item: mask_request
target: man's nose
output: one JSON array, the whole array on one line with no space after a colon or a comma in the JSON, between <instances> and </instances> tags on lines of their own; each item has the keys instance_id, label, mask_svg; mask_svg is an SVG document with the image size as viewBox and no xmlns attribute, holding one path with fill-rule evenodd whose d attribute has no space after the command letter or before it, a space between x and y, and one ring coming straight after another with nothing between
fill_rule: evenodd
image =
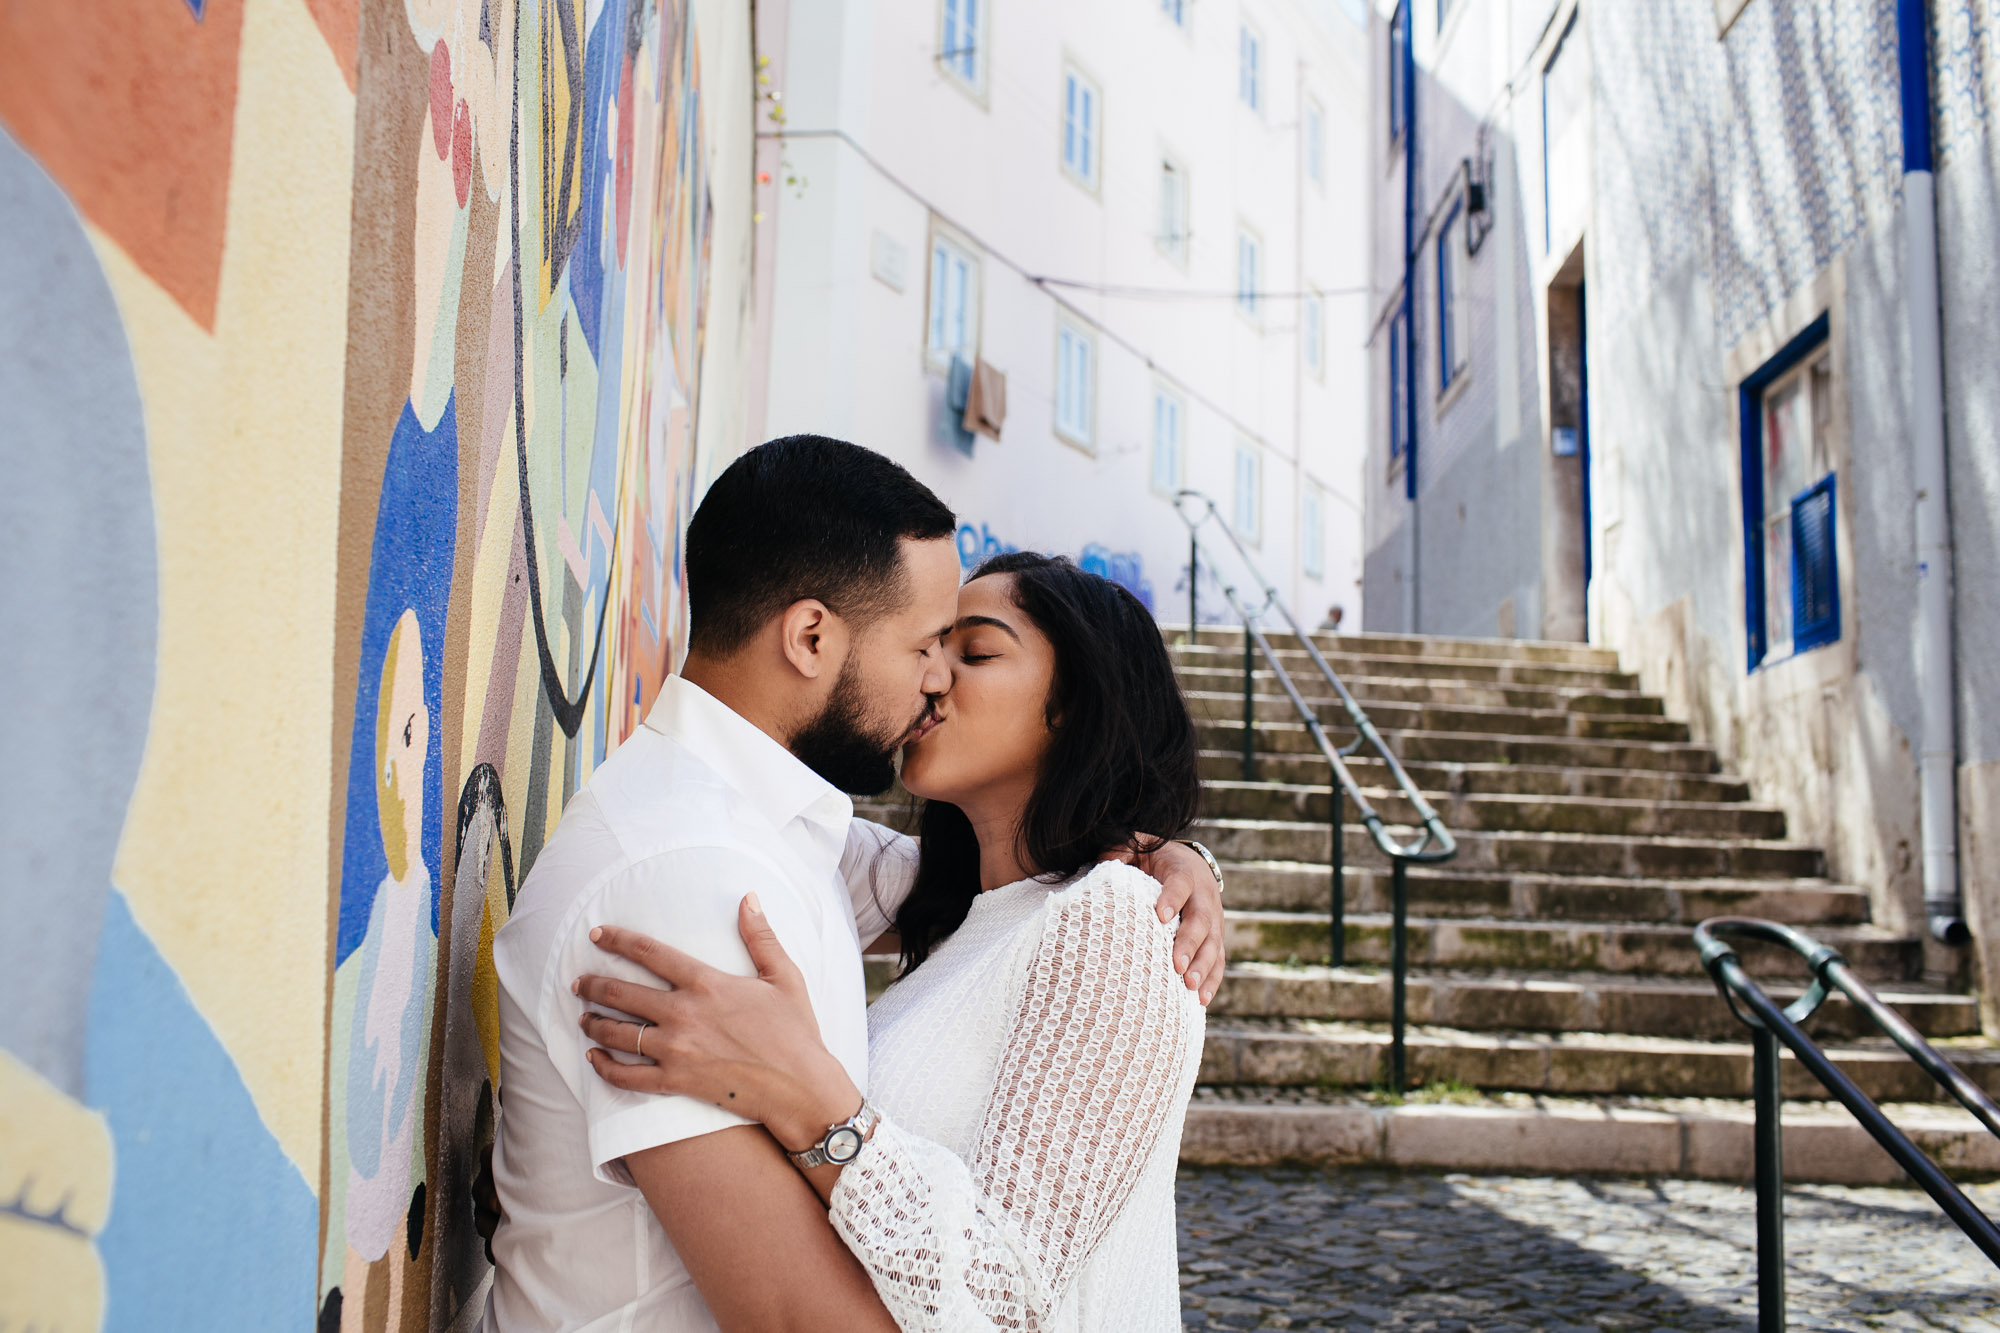
<instances>
[{"instance_id":1,"label":"man's nose","mask_svg":"<svg viewBox=\"0 0 2000 1333\"><path fill-rule=\"evenodd\" d=\"M953 678L947 654L940 652L929 655L921 687L924 694L934 699L948 693L953 683Z\"/></svg>"}]
</instances>

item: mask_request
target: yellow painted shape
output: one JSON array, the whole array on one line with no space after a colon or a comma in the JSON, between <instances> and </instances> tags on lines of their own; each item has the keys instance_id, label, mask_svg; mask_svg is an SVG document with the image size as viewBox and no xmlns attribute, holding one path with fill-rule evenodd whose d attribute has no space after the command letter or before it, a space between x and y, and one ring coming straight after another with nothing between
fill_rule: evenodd
<instances>
[{"instance_id":1,"label":"yellow painted shape","mask_svg":"<svg viewBox=\"0 0 2000 1333\"><path fill-rule=\"evenodd\" d=\"M53 1333L95 1333L101 1326L104 1303L104 1277L101 1259L89 1238L0 1213L0 1328Z\"/></svg>"},{"instance_id":2,"label":"yellow painted shape","mask_svg":"<svg viewBox=\"0 0 2000 1333\"><path fill-rule=\"evenodd\" d=\"M125 319L144 405L158 533L160 608L157 675L149 740L113 873L136 915L233 1059L265 1123L315 1193L319 1181L327 928L334 615L355 101L306 7L295 0L247 0L243 22L227 232L213 337L204 333L102 233L92 235Z\"/></svg>"},{"instance_id":3,"label":"yellow painted shape","mask_svg":"<svg viewBox=\"0 0 2000 1333\"><path fill-rule=\"evenodd\" d=\"M92 1241L107 1221L112 1192L113 1148L106 1117L77 1103L12 1054L0 1048L0 1199L12 1207L0 1216L0 1329L42 1329L75 1333L100 1328L104 1296L102 1266Z\"/></svg>"}]
</instances>

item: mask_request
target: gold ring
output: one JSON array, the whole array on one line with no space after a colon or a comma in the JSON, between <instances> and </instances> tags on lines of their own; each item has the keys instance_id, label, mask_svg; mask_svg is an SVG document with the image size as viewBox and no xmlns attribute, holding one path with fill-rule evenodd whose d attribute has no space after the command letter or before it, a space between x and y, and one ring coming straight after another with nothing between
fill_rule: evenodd
<instances>
[{"instance_id":1,"label":"gold ring","mask_svg":"<svg viewBox=\"0 0 2000 1333\"><path fill-rule=\"evenodd\" d=\"M644 1032L649 1025L645 1023L639 1023L637 1035L635 1042L635 1052L640 1058L644 1059L643 1046L643 1038Z\"/></svg>"}]
</instances>

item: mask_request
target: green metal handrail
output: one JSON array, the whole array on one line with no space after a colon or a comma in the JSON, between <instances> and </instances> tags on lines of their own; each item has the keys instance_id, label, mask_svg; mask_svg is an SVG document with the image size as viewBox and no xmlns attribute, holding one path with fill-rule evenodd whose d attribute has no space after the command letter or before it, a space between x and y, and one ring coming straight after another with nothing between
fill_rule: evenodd
<instances>
[{"instance_id":1,"label":"green metal handrail","mask_svg":"<svg viewBox=\"0 0 2000 1333\"><path fill-rule=\"evenodd\" d=\"M1407 951L1407 873L1410 863L1432 864L1449 860L1458 850L1453 835L1423 796L1359 704L1219 512L1215 500L1198 490L1184 489L1176 493L1176 509L1189 529L1189 641L1192 646L1198 626L1198 577L1204 560L1244 631L1244 704L1242 746L1244 781L1254 781L1254 649L1267 662L1332 773L1330 792L1331 866L1329 962L1340 967L1345 959L1344 808L1351 799L1373 842L1391 862L1392 1086L1399 1093L1407 1084L1406 1029ZM1327 684L1333 688L1357 734L1347 747L1335 747L1255 619L1269 608L1281 614ZM1421 833L1406 845L1393 837L1345 762L1365 745L1383 762L1395 785L1416 813ZM1220 570L1201 533L1212 520L1263 592L1263 602L1253 612Z\"/></svg>"},{"instance_id":2,"label":"green metal handrail","mask_svg":"<svg viewBox=\"0 0 2000 1333\"><path fill-rule=\"evenodd\" d=\"M1754 1155L1757 1218L1759 1333L1781 1333L1785 1323L1785 1286L1781 1120L1780 1042L1830 1092L1988 1258L2000 1266L2000 1229L1840 1070L1800 1026L1834 990L1839 990L1990 1131L2000 1136L2000 1108L1855 975L1838 952L1790 926L1755 918L1717 917L1701 922L1692 935L1704 967L1734 1015L1752 1031L1755 1118ZM1805 995L1781 1009L1748 974L1729 940L1755 940L1788 948L1805 960L1813 979Z\"/></svg>"}]
</instances>

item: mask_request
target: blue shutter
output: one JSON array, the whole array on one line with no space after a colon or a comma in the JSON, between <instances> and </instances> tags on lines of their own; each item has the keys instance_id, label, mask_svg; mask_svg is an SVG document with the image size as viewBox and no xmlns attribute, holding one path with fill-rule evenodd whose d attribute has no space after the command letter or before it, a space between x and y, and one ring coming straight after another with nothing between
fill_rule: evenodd
<instances>
[{"instance_id":1,"label":"blue shutter","mask_svg":"<svg viewBox=\"0 0 2000 1333\"><path fill-rule=\"evenodd\" d=\"M1791 517L1793 554L1792 588L1794 652L1801 652L1839 640L1840 619L1835 531L1835 476L1831 474L1793 500Z\"/></svg>"}]
</instances>

